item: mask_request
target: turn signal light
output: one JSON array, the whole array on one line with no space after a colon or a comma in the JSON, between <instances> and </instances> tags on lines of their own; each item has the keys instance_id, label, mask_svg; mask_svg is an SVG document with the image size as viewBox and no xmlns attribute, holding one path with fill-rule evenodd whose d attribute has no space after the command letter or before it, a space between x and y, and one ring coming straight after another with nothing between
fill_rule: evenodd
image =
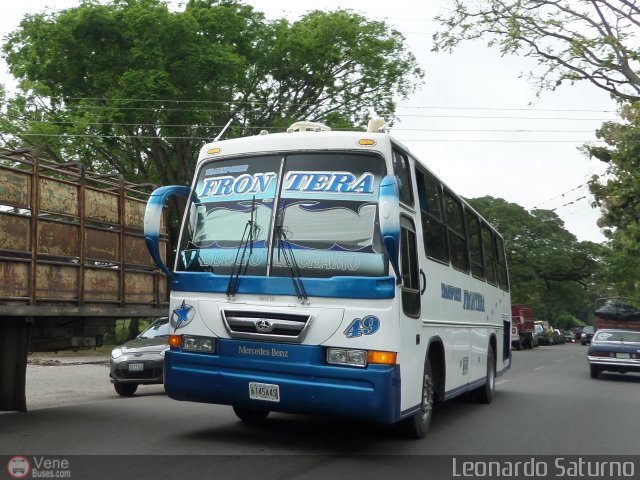
<instances>
[{"instance_id":1,"label":"turn signal light","mask_svg":"<svg viewBox=\"0 0 640 480\"><path fill-rule=\"evenodd\" d=\"M397 352L377 351L368 351L368 363L378 364L395 365L397 358Z\"/></svg>"},{"instance_id":2,"label":"turn signal light","mask_svg":"<svg viewBox=\"0 0 640 480\"><path fill-rule=\"evenodd\" d=\"M178 348L181 346L182 342L182 335L169 335L169 346L173 348Z\"/></svg>"}]
</instances>

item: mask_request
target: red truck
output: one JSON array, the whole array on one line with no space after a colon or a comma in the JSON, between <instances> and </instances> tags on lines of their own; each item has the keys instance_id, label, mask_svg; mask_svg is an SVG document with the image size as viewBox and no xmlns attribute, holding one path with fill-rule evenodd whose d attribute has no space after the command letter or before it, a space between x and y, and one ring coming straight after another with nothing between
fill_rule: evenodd
<instances>
[{"instance_id":1,"label":"red truck","mask_svg":"<svg viewBox=\"0 0 640 480\"><path fill-rule=\"evenodd\" d=\"M511 308L512 314L512 322L511 333L512 347L519 351L526 347L530 349L535 346L534 329L534 317L533 310L529 307L519 304L513 304Z\"/></svg>"}]
</instances>

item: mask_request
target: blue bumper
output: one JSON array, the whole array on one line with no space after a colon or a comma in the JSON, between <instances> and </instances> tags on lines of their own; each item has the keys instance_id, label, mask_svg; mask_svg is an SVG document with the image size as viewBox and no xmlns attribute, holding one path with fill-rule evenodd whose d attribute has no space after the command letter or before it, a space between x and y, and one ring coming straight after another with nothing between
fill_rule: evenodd
<instances>
[{"instance_id":1,"label":"blue bumper","mask_svg":"<svg viewBox=\"0 0 640 480\"><path fill-rule=\"evenodd\" d=\"M366 369L327 365L325 361L325 351L324 347L218 339L216 355L183 352L179 350L167 351L165 357L165 389L170 397L177 400L230 405L292 413L332 415L383 423L395 423L401 419L400 406L400 375L399 366L369 365ZM249 382L279 385L280 402L249 399Z\"/></svg>"}]
</instances>

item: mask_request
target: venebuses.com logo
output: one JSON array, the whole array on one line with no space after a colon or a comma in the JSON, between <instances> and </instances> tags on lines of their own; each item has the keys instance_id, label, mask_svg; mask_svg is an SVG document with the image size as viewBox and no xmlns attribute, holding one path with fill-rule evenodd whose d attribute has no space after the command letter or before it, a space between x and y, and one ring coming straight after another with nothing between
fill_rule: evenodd
<instances>
[{"instance_id":1,"label":"venebuses.com logo","mask_svg":"<svg viewBox=\"0 0 640 480\"><path fill-rule=\"evenodd\" d=\"M25 457L21 456L14 456L9 459L7 466L7 471L11 478L21 479L26 478L29 474L31 470L31 466L29 462Z\"/></svg>"},{"instance_id":2,"label":"venebuses.com logo","mask_svg":"<svg viewBox=\"0 0 640 480\"><path fill-rule=\"evenodd\" d=\"M16 455L9 459L6 469L10 478L16 479L33 478L71 478L70 463L68 459L62 458L49 458L42 456L34 456L29 459L23 456Z\"/></svg>"}]
</instances>

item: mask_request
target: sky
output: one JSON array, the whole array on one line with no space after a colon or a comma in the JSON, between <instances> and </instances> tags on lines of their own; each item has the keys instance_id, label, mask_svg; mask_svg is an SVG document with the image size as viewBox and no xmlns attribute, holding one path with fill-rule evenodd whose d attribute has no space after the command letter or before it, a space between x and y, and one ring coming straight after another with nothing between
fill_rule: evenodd
<instances>
[{"instance_id":1,"label":"sky","mask_svg":"<svg viewBox=\"0 0 640 480\"><path fill-rule=\"evenodd\" d=\"M371 19L384 20L404 35L407 47L414 55L425 72L424 84L414 95L398 101L397 118L391 133L458 194L467 198L490 196L518 204L528 210L539 208L554 210L565 223L565 227L581 241L601 242L605 239L596 224L600 212L590 206L593 200L586 183L592 176L604 174L606 165L595 159L590 159L578 150L582 144L596 142L595 130L605 121L618 119L615 102L604 92L586 82L563 86L553 92L543 92L538 98L534 86L520 74L537 69L533 59L519 56L502 57L497 49L487 47L484 41L461 44L452 54L432 52L432 34L440 28L432 18L445 12L450 3L445 0L395 0L391 2L377 2L369 0L315 0L311 2L296 2L289 0L244 0L269 18L285 17L293 21L310 9L325 10L350 9ZM0 38L16 29L25 14L59 10L79 5L78 0L22 0L18 2L4 2L0 10ZM11 86L12 81L3 62L0 66L0 83Z\"/></svg>"}]
</instances>

